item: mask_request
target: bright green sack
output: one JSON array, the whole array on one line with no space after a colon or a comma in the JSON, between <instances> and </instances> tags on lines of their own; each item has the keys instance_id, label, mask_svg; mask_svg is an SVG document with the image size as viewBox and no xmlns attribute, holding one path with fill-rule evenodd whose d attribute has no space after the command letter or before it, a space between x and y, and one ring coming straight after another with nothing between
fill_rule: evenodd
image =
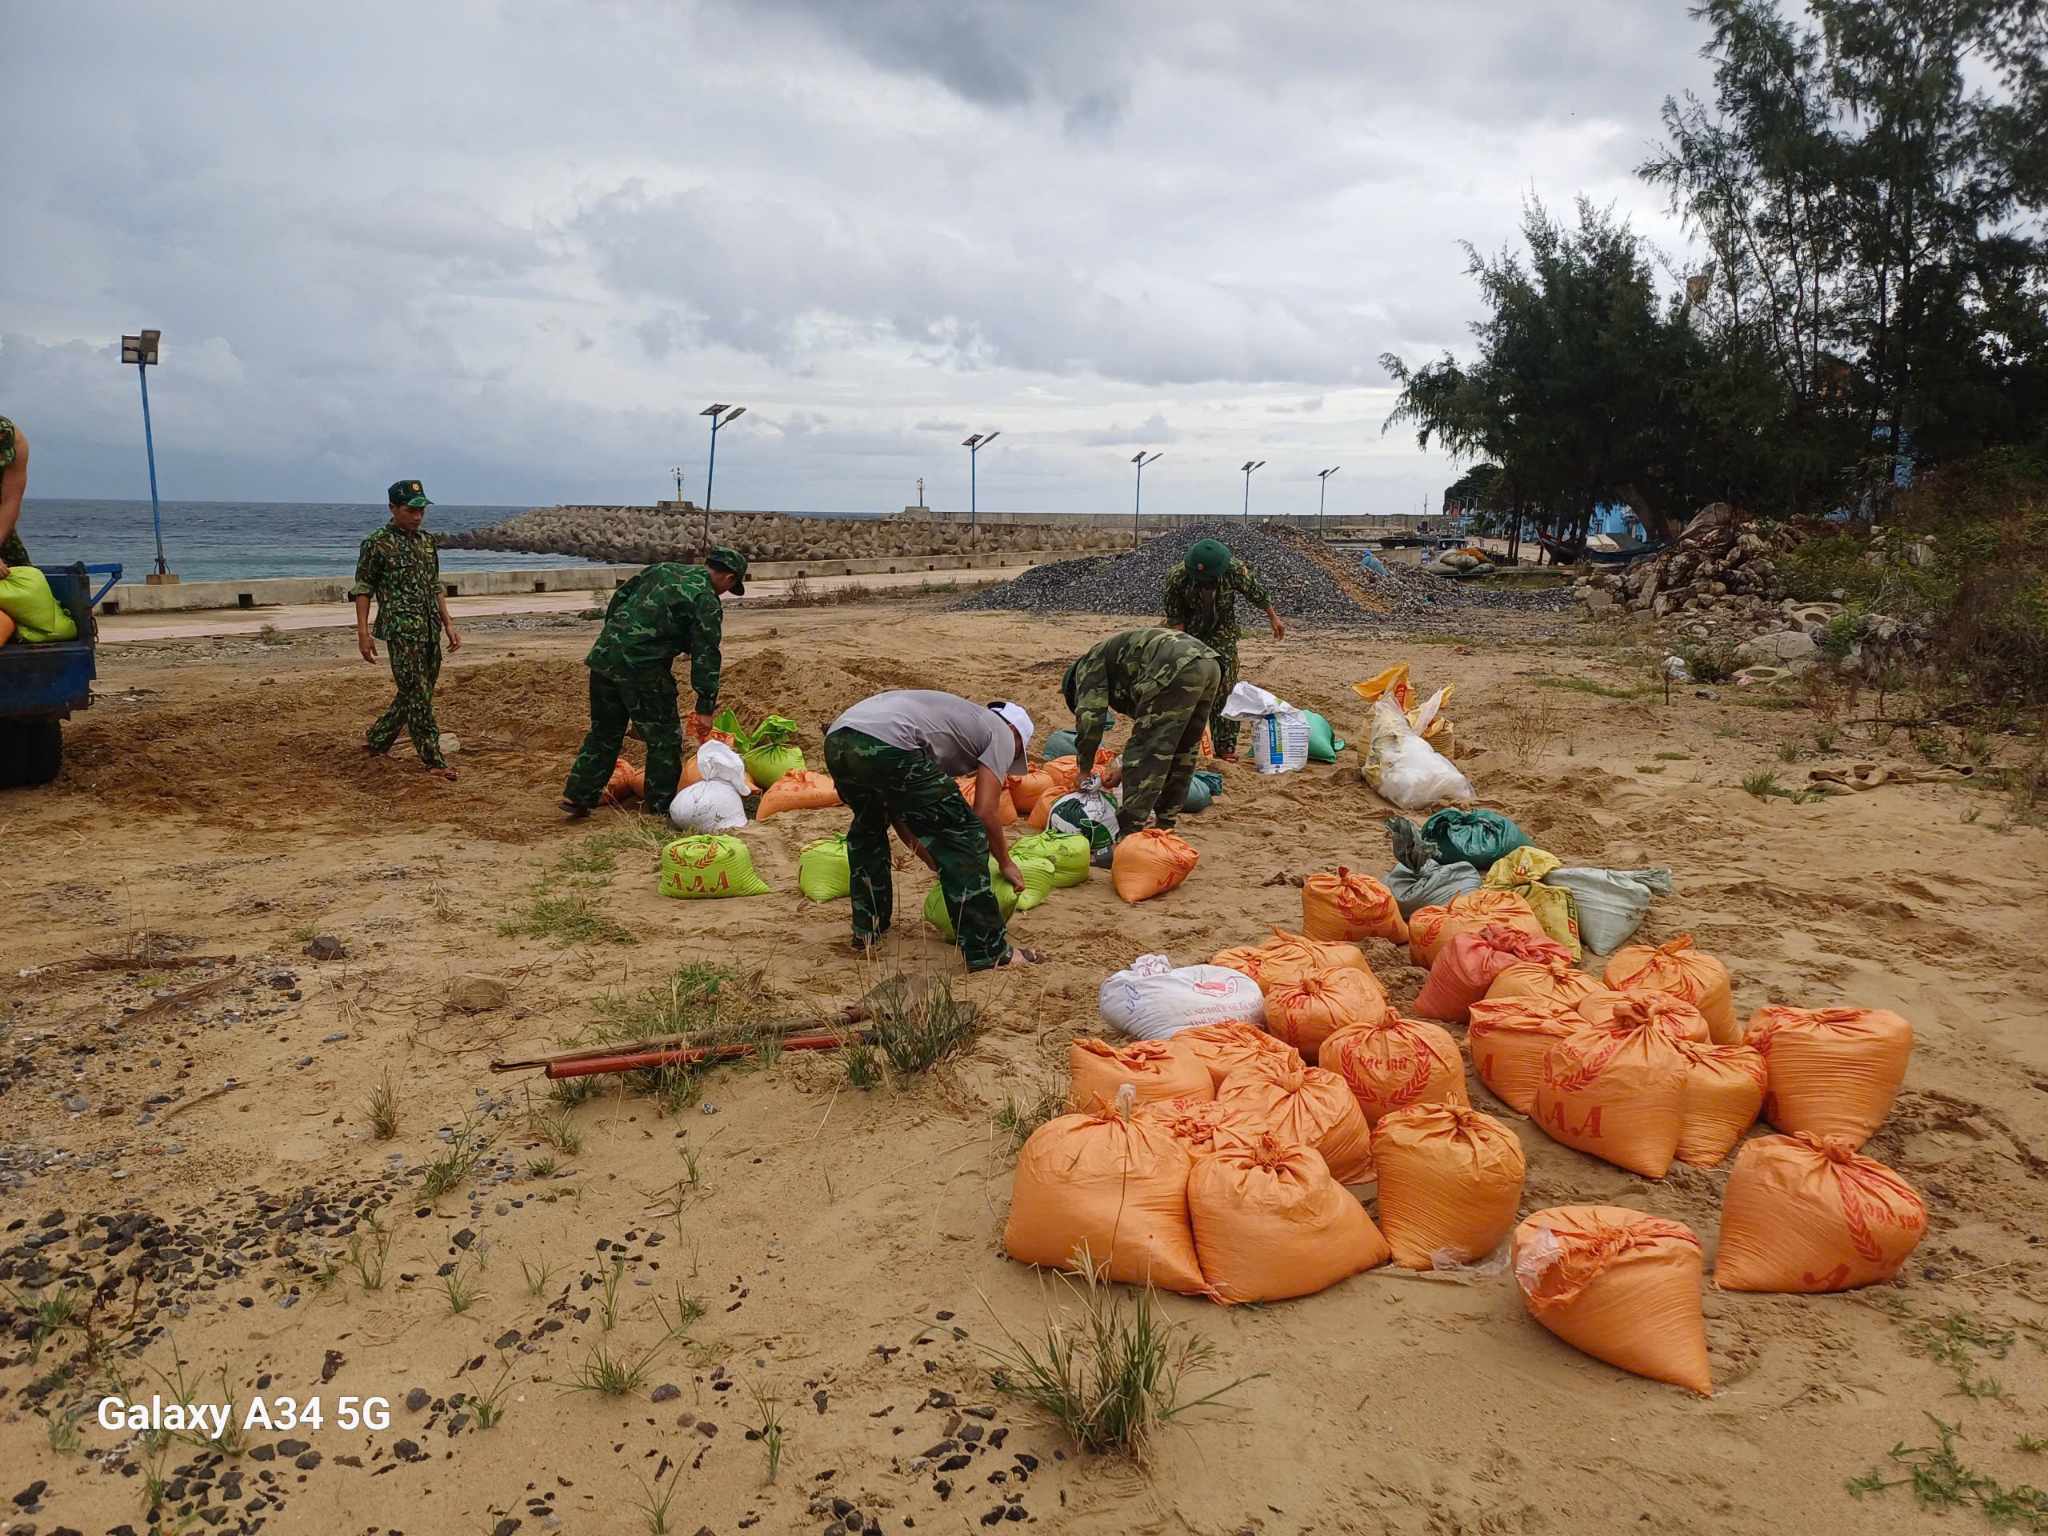
<instances>
[{"instance_id":1,"label":"bright green sack","mask_svg":"<svg viewBox=\"0 0 2048 1536\"><path fill-rule=\"evenodd\" d=\"M956 938L956 931L945 900L943 886L936 884L929 891L923 907L923 919L950 943ZM1020 899L1018 891L995 872L995 862L990 858L991 882L1002 917L1007 920L1017 909ZM1030 872L1020 869L1027 877L1028 884ZM1050 888L1049 876L1046 884Z\"/></svg>"},{"instance_id":2,"label":"bright green sack","mask_svg":"<svg viewBox=\"0 0 2048 1536\"><path fill-rule=\"evenodd\" d=\"M1053 888L1068 888L1086 883L1089 875L1091 849L1087 838L1079 834L1060 835L1041 831L1016 840L1010 844L1011 855L1022 867L1026 858L1048 862L1053 866Z\"/></svg>"},{"instance_id":3,"label":"bright green sack","mask_svg":"<svg viewBox=\"0 0 2048 1536\"><path fill-rule=\"evenodd\" d=\"M661 857L660 894L686 899L709 899L767 894L772 889L756 875L748 847L737 837L718 834L701 834L682 837L665 845Z\"/></svg>"},{"instance_id":4,"label":"bright green sack","mask_svg":"<svg viewBox=\"0 0 2048 1536\"><path fill-rule=\"evenodd\" d=\"M1466 862L1482 872L1531 841L1509 817L1495 811L1483 809L1466 810L1448 809L1436 812L1422 823L1421 838L1443 863Z\"/></svg>"},{"instance_id":5,"label":"bright green sack","mask_svg":"<svg viewBox=\"0 0 2048 1536\"><path fill-rule=\"evenodd\" d=\"M805 756L801 749L793 745L781 747L753 747L742 753L742 760L753 782L764 790L789 773L805 769L807 765Z\"/></svg>"},{"instance_id":6,"label":"bright green sack","mask_svg":"<svg viewBox=\"0 0 2048 1536\"><path fill-rule=\"evenodd\" d=\"M1184 805L1184 810L1191 813L1205 810L1222 790L1222 774L1200 769L1192 775Z\"/></svg>"},{"instance_id":7,"label":"bright green sack","mask_svg":"<svg viewBox=\"0 0 2048 1536\"><path fill-rule=\"evenodd\" d=\"M1016 910L1021 913L1029 911L1044 903L1056 887L1056 872L1053 860L1019 855L1013 847L1012 860L1026 881L1018 896Z\"/></svg>"},{"instance_id":8,"label":"bright green sack","mask_svg":"<svg viewBox=\"0 0 2048 1536\"><path fill-rule=\"evenodd\" d=\"M20 565L11 568L7 577L0 580L0 609L16 621L18 640L30 644L75 640L77 636L76 622L71 615L55 598L43 573L35 567Z\"/></svg>"},{"instance_id":9,"label":"bright green sack","mask_svg":"<svg viewBox=\"0 0 2048 1536\"><path fill-rule=\"evenodd\" d=\"M1303 711L1309 730L1308 758L1312 761L1334 764L1338 759L1338 755L1348 744L1335 737L1332 725L1324 716L1314 711Z\"/></svg>"},{"instance_id":10,"label":"bright green sack","mask_svg":"<svg viewBox=\"0 0 2048 1536\"><path fill-rule=\"evenodd\" d=\"M850 864L846 837L842 834L824 838L806 845L800 853L798 864L798 882L802 894L812 902L821 903L848 897L850 893Z\"/></svg>"}]
</instances>

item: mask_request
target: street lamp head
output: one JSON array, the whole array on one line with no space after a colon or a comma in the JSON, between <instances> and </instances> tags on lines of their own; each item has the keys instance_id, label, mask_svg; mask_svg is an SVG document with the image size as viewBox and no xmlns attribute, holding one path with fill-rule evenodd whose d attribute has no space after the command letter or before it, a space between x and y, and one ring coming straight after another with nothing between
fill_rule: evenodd
<instances>
[{"instance_id":1,"label":"street lamp head","mask_svg":"<svg viewBox=\"0 0 2048 1536\"><path fill-rule=\"evenodd\" d=\"M1241 467L1242 472L1248 473L1256 467L1252 461L1246 461Z\"/></svg>"},{"instance_id":2,"label":"street lamp head","mask_svg":"<svg viewBox=\"0 0 2048 1536\"><path fill-rule=\"evenodd\" d=\"M985 446L996 439L1000 434L1000 430L996 431L991 431L982 436L981 441L981 446Z\"/></svg>"},{"instance_id":3,"label":"street lamp head","mask_svg":"<svg viewBox=\"0 0 2048 1536\"><path fill-rule=\"evenodd\" d=\"M1149 464L1162 456L1163 451L1156 451L1150 454L1150 457L1144 461Z\"/></svg>"},{"instance_id":4,"label":"street lamp head","mask_svg":"<svg viewBox=\"0 0 2048 1536\"><path fill-rule=\"evenodd\" d=\"M157 330L143 330L138 334L121 337L121 360L124 364L155 365L159 363L159 344L161 332Z\"/></svg>"},{"instance_id":5,"label":"street lamp head","mask_svg":"<svg viewBox=\"0 0 2048 1536\"><path fill-rule=\"evenodd\" d=\"M715 403L702 410L699 415L716 417L722 414L727 408L726 403Z\"/></svg>"},{"instance_id":6,"label":"street lamp head","mask_svg":"<svg viewBox=\"0 0 2048 1536\"><path fill-rule=\"evenodd\" d=\"M726 425L737 419L746 412L746 406L734 406L719 425Z\"/></svg>"},{"instance_id":7,"label":"street lamp head","mask_svg":"<svg viewBox=\"0 0 2048 1536\"><path fill-rule=\"evenodd\" d=\"M976 433L963 441L962 445L974 449L983 441L983 434Z\"/></svg>"},{"instance_id":8,"label":"street lamp head","mask_svg":"<svg viewBox=\"0 0 2048 1536\"><path fill-rule=\"evenodd\" d=\"M1267 461L1257 461L1249 466L1253 470L1263 466Z\"/></svg>"}]
</instances>

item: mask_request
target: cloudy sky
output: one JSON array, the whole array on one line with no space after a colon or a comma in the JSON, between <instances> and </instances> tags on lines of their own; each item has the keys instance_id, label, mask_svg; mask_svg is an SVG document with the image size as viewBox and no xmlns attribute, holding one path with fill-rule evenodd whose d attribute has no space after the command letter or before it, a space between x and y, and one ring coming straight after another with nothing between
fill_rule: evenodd
<instances>
[{"instance_id":1,"label":"cloudy sky","mask_svg":"<svg viewBox=\"0 0 2048 1536\"><path fill-rule=\"evenodd\" d=\"M116 364L118 334L149 324L166 336L151 382L165 495L182 499L372 500L393 476L416 473L446 503L654 500L678 462L701 500L710 400L750 407L720 439L715 502L730 507L876 509L967 503L967 433L1001 430L979 465L984 510L1119 510L1130 505L1132 452L1164 450L1145 478L1150 509L1236 510L1246 458L1262 458L1253 509L1311 510L1326 465L1333 511L1433 510L1452 467L1380 426L1392 397L1377 357L1463 347L1474 298L1457 241L1495 248L1513 237L1522 198L1614 202L1666 249L1678 231L1630 169L1657 139L1660 98L1706 81L1684 0L1437 0L1432 4L1195 0L448 0L151 4L69 0L8 10L10 176L0 277L0 404L34 439L33 496L146 496L134 377Z\"/></svg>"}]
</instances>

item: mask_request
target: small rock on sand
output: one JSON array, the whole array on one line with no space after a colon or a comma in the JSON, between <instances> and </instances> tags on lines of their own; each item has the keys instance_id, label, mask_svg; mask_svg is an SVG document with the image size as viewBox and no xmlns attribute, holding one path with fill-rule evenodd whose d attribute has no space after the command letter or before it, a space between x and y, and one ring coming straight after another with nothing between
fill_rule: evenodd
<instances>
[{"instance_id":1,"label":"small rock on sand","mask_svg":"<svg viewBox=\"0 0 2048 1536\"><path fill-rule=\"evenodd\" d=\"M507 984L496 977L480 974L468 974L456 978L451 982L448 994L449 1006L466 1013L481 1013L503 1007L509 1002L510 994Z\"/></svg>"}]
</instances>

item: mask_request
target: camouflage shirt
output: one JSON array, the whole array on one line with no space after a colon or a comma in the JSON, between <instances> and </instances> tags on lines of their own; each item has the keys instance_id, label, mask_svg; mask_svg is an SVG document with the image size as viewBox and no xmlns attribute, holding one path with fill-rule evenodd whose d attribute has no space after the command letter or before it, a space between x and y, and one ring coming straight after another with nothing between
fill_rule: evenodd
<instances>
[{"instance_id":1,"label":"camouflage shirt","mask_svg":"<svg viewBox=\"0 0 2048 1536\"><path fill-rule=\"evenodd\" d=\"M1107 729L1111 708L1135 718L1146 714L1149 700L1191 662L1200 659L1220 660L1210 647L1195 637L1169 629L1152 627L1127 630L1100 642L1081 657L1075 670L1076 759L1090 765Z\"/></svg>"},{"instance_id":2,"label":"camouflage shirt","mask_svg":"<svg viewBox=\"0 0 2048 1536\"><path fill-rule=\"evenodd\" d=\"M433 536L422 531L406 532L389 523L362 540L355 580L349 590L350 598L373 596L378 607L372 634L383 640L432 641L439 626L440 575L437 547Z\"/></svg>"},{"instance_id":3,"label":"camouflage shirt","mask_svg":"<svg viewBox=\"0 0 2048 1536\"><path fill-rule=\"evenodd\" d=\"M1265 589L1243 560L1233 558L1221 579L1215 582L1200 581L1182 565L1168 576L1164 591L1164 611L1167 623L1206 640L1232 642L1241 637L1237 596L1241 595L1252 608L1263 611L1274 606Z\"/></svg>"},{"instance_id":4,"label":"camouflage shirt","mask_svg":"<svg viewBox=\"0 0 2048 1536\"><path fill-rule=\"evenodd\" d=\"M10 566L30 564L29 556L16 530L10 530L0 544L0 562ZM16 456L16 428L11 419L0 415L0 470L14 464Z\"/></svg>"},{"instance_id":5,"label":"camouflage shirt","mask_svg":"<svg viewBox=\"0 0 2048 1536\"><path fill-rule=\"evenodd\" d=\"M619 588L608 604L603 630L585 660L590 669L617 677L652 668L667 669L678 654L689 653L697 712L709 714L716 706L721 684L722 603L704 567L674 562L652 564Z\"/></svg>"}]
</instances>

